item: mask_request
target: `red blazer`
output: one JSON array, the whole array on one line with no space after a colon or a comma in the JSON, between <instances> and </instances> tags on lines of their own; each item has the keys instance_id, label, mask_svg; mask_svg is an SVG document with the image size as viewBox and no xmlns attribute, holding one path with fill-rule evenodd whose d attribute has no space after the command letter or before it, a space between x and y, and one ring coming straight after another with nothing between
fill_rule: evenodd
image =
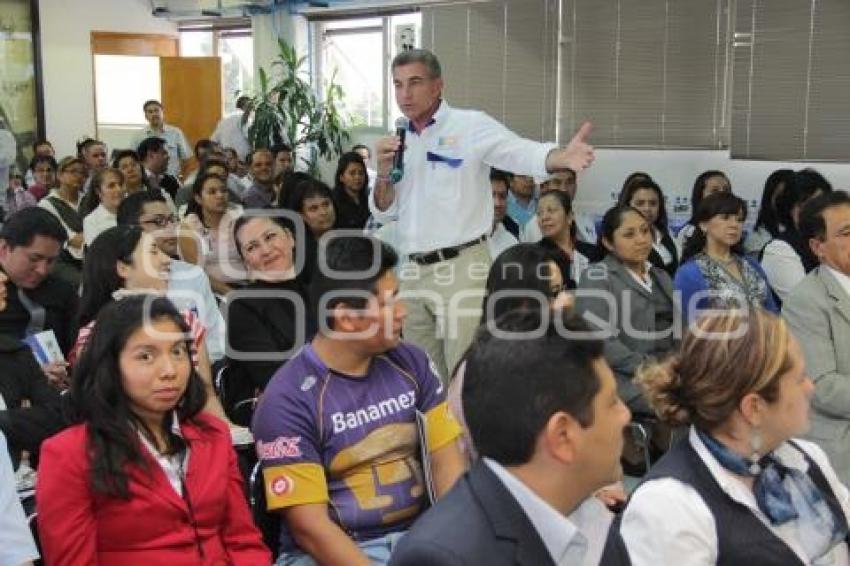
<instances>
[{"instance_id":1,"label":"red blazer","mask_svg":"<svg viewBox=\"0 0 850 566\"><path fill-rule=\"evenodd\" d=\"M39 536L47 566L92 565L148 566L161 564L166 566L229 565L270 565L271 556L253 522L244 495L242 480L226 425L214 417L200 414L196 419L201 426L188 422L181 423L181 431L190 448L185 483L194 514L196 529L192 525L189 506L170 484L163 470L152 456L142 447L150 473L135 465L128 466L129 500L94 493L90 486L90 463L87 451L87 425L72 426L42 443L36 494Z\"/></svg>"}]
</instances>

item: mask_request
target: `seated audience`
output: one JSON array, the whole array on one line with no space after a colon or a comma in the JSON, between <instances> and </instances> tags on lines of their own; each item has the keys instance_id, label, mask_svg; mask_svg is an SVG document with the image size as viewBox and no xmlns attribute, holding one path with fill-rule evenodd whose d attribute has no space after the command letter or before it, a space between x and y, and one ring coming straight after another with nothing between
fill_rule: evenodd
<instances>
[{"instance_id":1,"label":"seated audience","mask_svg":"<svg viewBox=\"0 0 850 566\"><path fill-rule=\"evenodd\" d=\"M260 148L252 152L247 159L252 183L242 194L242 201L245 208L266 208L272 206L277 199L279 190L274 176L274 158L271 150Z\"/></svg>"},{"instance_id":2,"label":"seated audience","mask_svg":"<svg viewBox=\"0 0 850 566\"><path fill-rule=\"evenodd\" d=\"M635 208L621 204L612 208L604 215L601 227L600 247L606 254L602 261L589 267L582 278L576 300L576 312L582 315L591 315L603 325L602 332L609 333L604 342L604 357L616 376L619 395L634 413L650 414L649 408L633 380L636 370L643 364L655 358L664 357L676 347L674 327L680 316L674 298L672 281L666 271L648 262L654 237L648 219Z\"/></svg>"},{"instance_id":3,"label":"seated audience","mask_svg":"<svg viewBox=\"0 0 850 566\"><path fill-rule=\"evenodd\" d=\"M295 168L294 153L292 148L287 144L275 144L270 149L274 162L273 174L276 183L280 183L284 175L293 172Z\"/></svg>"},{"instance_id":4,"label":"seated audience","mask_svg":"<svg viewBox=\"0 0 850 566\"><path fill-rule=\"evenodd\" d=\"M801 348L782 319L758 308L747 311L727 311L701 317L695 324L699 332L686 332L680 353L664 363L644 369L638 378L660 419L674 426L690 425L690 431L650 471L633 493L622 517L621 533L633 566L668 564L733 564L738 565L847 564L849 559L847 540L850 492L838 479L821 447L796 438L807 430L813 383L806 373Z\"/></svg>"},{"instance_id":5,"label":"seated audience","mask_svg":"<svg viewBox=\"0 0 850 566\"><path fill-rule=\"evenodd\" d=\"M31 207L37 205L37 200L34 195L29 192L22 176L14 165L9 170L8 184L5 193L3 201L0 205L0 213L7 216L25 208Z\"/></svg>"},{"instance_id":6,"label":"seated audience","mask_svg":"<svg viewBox=\"0 0 850 566\"><path fill-rule=\"evenodd\" d=\"M333 189L333 195L338 216L337 223L337 228L361 230L365 227L370 215L368 204L368 178L365 165L361 156L355 152L349 152L340 157L335 175L335 185Z\"/></svg>"},{"instance_id":7,"label":"seated audience","mask_svg":"<svg viewBox=\"0 0 850 566\"><path fill-rule=\"evenodd\" d=\"M800 236L798 227L800 211L807 201L825 192L831 192L831 186L821 181L822 177L813 171L803 170L790 175L783 191L777 198L778 219L784 229L778 236L765 245L761 253L760 261L768 280L780 301L784 301L789 293L803 278L807 273L816 267L817 261L808 244Z\"/></svg>"},{"instance_id":8,"label":"seated audience","mask_svg":"<svg viewBox=\"0 0 850 566\"><path fill-rule=\"evenodd\" d=\"M208 172L200 176L192 186L192 200L189 201L184 219L181 225L179 242L181 255L186 261L202 266L209 278L214 291L223 295L230 291L234 286L244 281L242 265L233 238L233 222L241 213L241 208L229 204L225 178Z\"/></svg>"},{"instance_id":9,"label":"seated audience","mask_svg":"<svg viewBox=\"0 0 850 566\"><path fill-rule=\"evenodd\" d=\"M52 189L56 187L56 176L58 165L55 159L52 155L35 155L30 163L30 169L33 179L28 185L29 192L39 201L47 195Z\"/></svg>"},{"instance_id":10,"label":"seated audience","mask_svg":"<svg viewBox=\"0 0 850 566\"><path fill-rule=\"evenodd\" d=\"M564 170L552 174L540 184L540 197L550 192L557 191L566 193L574 203L577 192L577 180L575 172L571 170ZM573 221L576 227L576 237L580 241L595 245L597 241L595 219L593 215L581 210L573 210ZM538 242L542 237L536 213L521 229L519 238L521 242Z\"/></svg>"},{"instance_id":11,"label":"seated audience","mask_svg":"<svg viewBox=\"0 0 850 566\"><path fill-rule=\"evenodd\" d=\"M307 289L296 276L293 255L295 241L291 229L281 219L274 217L245 215L236 220L234 227L234 238L251 282L243 288L240 296L229 299L227 310L227 333L232 354L229 358L230 370L236 375L230 379L231 388L227 393L228 400L234 403L255 397L264 390L275 371L315 333L315 311L308 299Z\"/></svg>"},{"instance_id":12,"label":"seated audience","mask_svg":"<svg viewBox=\"0 0 850 566\"><path fill-rule=\"evenodd\" d=\"M536 214L538 200L537 200L535 179L532 176L515 174L510 176L510 189L508 197L507 213L519 226L523 226Z\"/></svg>"},{"instance_id":13,"label":"seated audience","mask_svg":"<svg viewBox=\"0 0 850 566\"><path fill-rule=\"evenodd\" d=\"M523 243L512 247L495 258L490 268L486 282L481 324L490 324L509 311L518 308L532 309L547 306L553 309L563 309L572 306L574 299L572 295L566 292L559 267L548 252L533 244ZM465 369L465 360L461 360L454 372L447 393L449 408L462 427L460 447L469 462L477 460L477 453L472 443L465 421L461 399Z\"/></svg>"},{"instance_id":14,"label":"seated audience","mask_svg":"<svg viewBox=\"0 0 850 566\"><path fill-rule=\"evenodd\" d=\"M18 495L15 489L15 475L7 453L5 439L0 432L0 563L11 565L31 565L33 561L38 560L40 556L31 532Z\"/></svg>"},{"instance_id":15,"label":"seated audience","mask_svg":"<svg viewBox=\"0 0 850 566\"><path fill-rule=\"evenodd\" d=\"M744 249L746 253L759 257L767 244L779 236L784 229L778 217L777 202L778 197L783 193L787 185L788 179L795 173L790 169L778 169L769 175L765 182L759 210L753 230L744 240Z\"/></svg>"},{"instance_id":16,"label":"seated audience","mask_svg":"<svg viewBox=\"0 0 850 566\"><path fill-rule=\"evenodd\" d=\"M612 532L612 543L605 549L613 516L593 494L601 487L621 479L620 461L624 429L631 415L618 396L615 378L603 358L601 341L571 338L571 334L590 331L578 318L541 317L540 310L515 310L496 320L496 327L481 330L469 350L463 394L463 406L472 439L482 457L444 498L424 514L403 538L389 563L393 566L432 564L449 565L507 565L628 564L616 532Z\"/></svg>"},{"instance_id":17,"label":"seated audience","mask_svg":"<svg viewBox=\"0 0 850 566\"><path fill-rule=\"evenodd\" d=\"M316 296L322 298L321 327L316 337L274 375L259 402L252 422L269 511L282 512L281 564L386 564L396 543L427 505L428 489L422 474L422 442L429 455L434 489L438 498L447 492L464 469L456 441L460 428L447 409L443 387L424 350L399 340L405 310L398 296L398 281L392 270L398 259L393 250L375 239L365 236L335 238L327 244L327 265L336 272L351 272L347 277L333 280L323 277L317 281ZM417 434L417 411L426 414L425 439Z\"/></svg>"},{"instance_id":18,"label":"seated audience","mask_svg":"<svg viewBox=\"0 0 850 566\"><path fill-rule=\"evenodd\" d=\"M181 185L177 177L169 172L170 151L165 139L158 137L149 137L142 140L137 147L137 156L143 168L144 178L150 188L162 190L171 200L172 204ZM179 173L179 162L176 169Z\"/></svg>"},{"instance_id":19,"label":"seated audience","mask_svg":"<svg viewBox=\"0 0 850 566\"><path fill-rule=\"evenodd\" d=\"M696 311L707 308L742 308L747 304L751 306L760 306L772 312L779 310L763 271L756 261L744 255L741 241L747 209L744 201L727 191L708 196L701 201L693 218L695 229L686 242L682 255L682 262L675 275L674 288L681 292L682 309L686 321L692 320ZM693 295L701 295L695 301Z\"/></svg>"},{"instance_id":20,"label":"seated audience","mask_svg":"<svg viewBox=\"0 0 850 566\"><path fill-rule=\"evenodd\" d=\"M61 160L58 169L59 186L51 191L46 197L39 202L39 206L46 210L59 220L66 233L66 241L62 250L53 265L53 272L60 278L72 284L75 288L79 287L81 274L84 242L83 227L83 220L79 210L82 199L82 187L86 177L86 171L84 163L80 159L73 157L67 157Z\"/></svg>"},{"instance_id":21,"label":"seated audience","mask_svg":"<svg viewBox=\"0 0 850 566\"><path fill-rule=\"evenodd\" d=\"M242 180L247 176L247 168L243 160L234 148L230 147L224 147L223 151L225 156L227 167L231 174L236 178L240 185L239 189L240 195L246 188ZM249 152L246 152L246 157Z\"/></svg>"},{"instance_id":22,"label":"seated audience","mask_svg":"<svg viewBox=\"0 0 850 566\"><path fill-rule=\"evenodd\" d=\"M596 246L576 239L577 230L573 220L572 204L570 198L565 192L553 191L541 197L538 209L538 217L539 227L543 236L538 245L549 251L552 255L559 267L564 284L569 289L574 289L581 275L590 263L599 259L600 255Z\"/></svg>"},{"instance_id":23,"label":"seated audience","mask_svg":"<svg viewBox=\"0 0 850 566\"><path fill-rule=\"evenodd\" d=\"M196 265L178 259L177 218L167 204L163 193L158 191L137 193L126 197L118 208L117 220L118 226L138 226L145 232L153 235L160 250L171 258L168 282L168 297L179 309L188 309L196 312L206 330L206 345L210 359L214 366L223 360L225 351L225 325L207 276L203 270Z\"/></svg>"},{"instance_id":24,"label":"seated audience","mask_svg":"<svg viewBox=\"0 0 850 566\"><path fill-rule=\"evenodd\" d=\"M8 219L0 230L0 269L8 277L6 298L7 306L0 314L0 335L7 335L19 340L43 331L52 331L62 352L67 355L77 335L76 316L78 301L76 288L52 274L51 269L66 239L66 233L61 224L48 212L38 207L32 207L19 212ZM43 366L51 382L57 384L65 383L67 379L65 364L60 361Z\"/></svg>"},{"instance_id":25,"label":"seated audience","mask_svg":"<svg viewBox=\"0 0 850 566\"><path fill-rule=\"evenodd\" d=\"M190 361L191 342L185 338L190 329L169 300L142 295L115 302L103 309L77 368L70 392L71 417L76 424L44 443L36 493L39 533L46 561L52 565L72 560L81 564L270 564L271 557L254 525L244 495L244 486L225 424L202 412L206 399L204 385Z\"/></svg>"},{"instance_id":26,"label":"seated audience","mask_svg":"<svg viewBox=\"0 0 850 566\"><path fill-rule=\"evenodd\" d=\"M687 223L680 229L676 236L678 249L684 250L687 239L694 233L696 226L695 216L700 204L705 197L718 192L732 193L730 181L723 172L715 170L710 170L702 173L697 177L692 188L691 199L691 217Z\"/></svg>"},{"instance_id":27,"label":"seated audience","mask_svg":"<svg viewBox=\"0 0 850 566\"><path fill-rule=\"evenodd\" d=\"M36 181L34 168L32 166L32 160L38 157L53 157L55 162L55 151L50 141L43 139L37 139L32 145L33 156L25 175L25 181L28 187L32 187ZM37 195L36 194L37 199L42 198Z\"/></svg>"},{"instance_id":28,"label":"seated audience","mask_svg":"<svg viewBox=\"0 0 850 566\"><path fill-rule=\"evenodd\" d=\"M112 167L121 171L124 176L124 181L125 191L128 196L137 192L150 190L155 192L161 190L152 187L150 181L146 178L143 166L140 162L137 154L134 150L126 149L115 152L112 162ZM163 196L168 192L162 191Z\"/></svg>"},{"instance_id":29,"label":"seated audience","mask_svg":"<svg viewBox=\"0 0 850 566\"><path fill-rule=\"evenodd\" d=\"M49 385L45 375L39 366L30 347L14 336L0 333L0 367L4 368L0 374L0 431L8 440L9 456L13 466L16 470L21 457L21 450L37 453L41 442L62 428L64 422L60 412L60 397L57 389ZM0 271L0 313L6 309L8 290L6 284L9 278ZM7 458L6 453L0 453L0 458Z\"/></svg>"},{"instance_id":30,"label":"seated audience","mask_svg":"<svg viewBox=\"0 0 850 566\"><path fill-rule=\"evenodd\" d=\"M93 177L108 166L107 147L105 143L99 140L91 138L88 138L77 144L78 157L82 159L86 168L86 176L81 193L85 194L90 191Z\"/></svg>"},{"instance_id":31,"label":"seated audience","mask_svg":"<svg viewBox=\"0 0 850 566\"><path fill-rule=\"evenodd\" d=\"M626 184L620 194L619 204L634 207L648 220L652 235L652 249L648 260L656 267L665 270L670 277L674 277L678 264L678 250L668 228L668 219L664 195L659 185L652 180L636 177L630 182Z\"/></svg>"},{"instance_id":32,"label":"seated audience","mask_svg":"<svg viewBox=\"0 0 850 566\"><path fill-rule=\"evenodd\" d=\"M84 197L83 205L88 211L83 219L83 232L86 245L90 245L98 235L108 228L116 226L117 222L116 218L118 207L125 196L124 177L120 170L108 168L96 173L92 181L92 190Z\"/></svg>"},{"instance_id":33,"label":"seated audience","mask_svg":"<svg viewBox=\"0 0 850 566\"><path fill-rule=\"evenodd\" d=\"M176 205L184 210L186 205L192 197L193 186L198 176L205 173L214 174L226 179L226 183L228 190L228 199L231 204L241 204L241 194L244 190L244 188L237 178L231 173L223 154L216 152L212 152L200 164L198 169L188 176L183 187L178 190L176 200Z\"/></svg>"},{"instance_id":34,"label":"seated audience","mask_svg":"<svg viewBox=\"0 0 850 566\"><path fill-rule=\"evenodd\" d=\"M307 284L312 281L318 270L317 258L318 252L318 244L322 236L336 226L336 211L331 190L322 182L311 177L308 177L294 185L290 201L291 208L302 218L305 227L303 245L299 244L299 249L304 251L304 260L301 275L302 280Z\"/></svg>"},{"instance_id":35,"label":"seated audience","mask_svg":"<svg viewBox=\"0 0 850 566\"><path fill-rule=\"evenodd\" d=\"M824 449L835 467L842 483L850 486L850 446L847 441L850 430L850 330L850 258L850 246L847 239L850 234L850 196L841 190L814 198L805 205L800 215L799 231L802 240L808 243L821 264L806 275L796 287L792 289L783 304L782 313L801 345L805 358L807 371L816 384L813 403L812 426L807 436Z\"/></svg>"},{"instance_id":36,"label":"seated audience","mask_svg":"<svg viewBox=\"0 0 850 566\"><path fill-rule=\"evenodd\" d=\"M505 194L504 210L501 222L505 230L519 240L521 227L511 217L507 215L507 195L509 195L511 174L507 172L491 167L489 178L491 190L495 196L497 190L500 195ZM536 221L536 216L528 222ZM534 241L539 241L540 235ZM493 255L494 259L498 254Z\"/></svg>"},{"instance_id":37,"label":"seated audience","mask_svg":"<svg viewBox=\"0 0 850 566\"><path fill-rule=\"evenodd\" d=\"M503 181L501 175L505 175L500 171L493 169L490 175L490 183L494 207L493 228L487 239L487 243L491 258L495 259L504 251L518 243L517 234L511 230L511 226L518 231L518 226L507 214L507 208L508 192L507 183Z\"/></svg>"}]
</instances>

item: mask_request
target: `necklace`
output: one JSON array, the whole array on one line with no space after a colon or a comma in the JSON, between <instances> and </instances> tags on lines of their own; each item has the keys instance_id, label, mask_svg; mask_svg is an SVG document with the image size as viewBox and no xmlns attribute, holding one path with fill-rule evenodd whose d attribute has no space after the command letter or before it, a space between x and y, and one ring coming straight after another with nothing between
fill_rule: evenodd
<instances>
[{"instance_id":1,"label":"necklace","mask_svg":"<svg viewBox=\"0 0 850 566\"><path fill-rule=\"evenodd\" d=\"M709 254L705 254L709 257L714 261L721 264L722 265L727 266L731 264L736 261L736 259L735 255L729 255L731 256L727 259L723 259L712 256Z\"/></svg>"}]
</instances>

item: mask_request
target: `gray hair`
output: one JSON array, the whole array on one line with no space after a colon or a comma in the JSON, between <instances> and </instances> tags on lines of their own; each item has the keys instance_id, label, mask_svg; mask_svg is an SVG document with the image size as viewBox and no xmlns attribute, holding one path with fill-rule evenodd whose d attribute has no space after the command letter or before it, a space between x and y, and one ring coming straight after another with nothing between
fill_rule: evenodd
<instances>
[{"instance_id":1,"label":"gray hair","mask_svg":"<svg viewBox=\"0 0 850 566\"><path fill-rule=\"evenodd\" d=\"M392 72L398 67L418 63L424 64L427 68L431 78L442 78L441 66L435 54L428 50L424 49L410 49L399 53L394 58L391 65Z\"/></svg>"}]
</instances>

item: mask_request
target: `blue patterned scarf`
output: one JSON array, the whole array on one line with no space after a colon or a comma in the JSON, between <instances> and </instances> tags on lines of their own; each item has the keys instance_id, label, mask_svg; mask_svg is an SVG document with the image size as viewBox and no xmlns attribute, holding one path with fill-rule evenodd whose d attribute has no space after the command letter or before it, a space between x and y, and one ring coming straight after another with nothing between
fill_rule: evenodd
<instances>
[{"instance_id":1,"label":"blue patterned scarf","mask_svg":"<svg viewBox=\"0 0 850 566\"><path fill-rule=\"evenodd\" d=\"M775 527L797 519L801 541L810 557L815 558L825 553L846 536L842 526L843 522L834 517L820 490L805 472L783 465L773 454L767 454L754 466L751 461L735 453L711 436L697 429L697 434L708 450L721 466L737 475L754 478L753 491L758 507Z\"/></svg>"}]
</instances>

